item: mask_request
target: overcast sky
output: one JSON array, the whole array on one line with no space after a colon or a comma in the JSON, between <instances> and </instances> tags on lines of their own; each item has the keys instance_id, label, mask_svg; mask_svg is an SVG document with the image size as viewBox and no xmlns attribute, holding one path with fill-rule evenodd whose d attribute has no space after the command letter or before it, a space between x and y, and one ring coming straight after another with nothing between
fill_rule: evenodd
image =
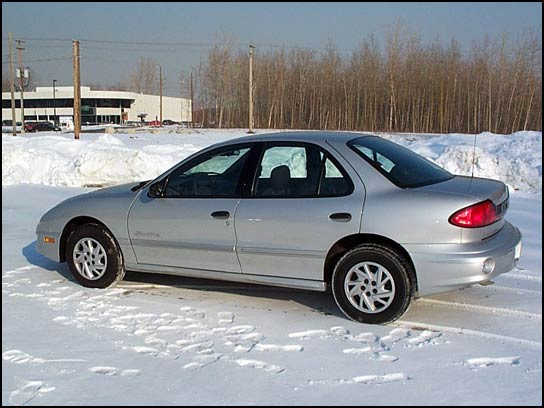
<instances>
[{"instance_id":1,"label":"overcast sky","mask_svg":"<svg viewBox=\"0 0 544 408\"><path fill-rule=\"evenodd\" d=\"M535 3L265 3L81 3L28 3L2 2L2 38L3 70L7 68L7 34L12 31L14 38L26 38L24 58L37 73L40 85L50 85L54 78L59 85L71 84L71 39L81 39L82 67L82 82L99 82L110 85L121 79L141 56L155 58L163 65L169 94L179 94L178 73L183 70L187 71L204 57L210 45L226 34L244 49L250 43L257 44L257 50L279 45L323 48L329 41L347 53L372 33L383 44L385 29L401 19L408 28L418 31L424 43L437 39L448 43L454 37L466 51L474 41L481 41L486 35L493 39L504 33L516 37L526 31L542 32L542 3ZM100 40L139 43L151 42L153 45L102 43L87 40ZM179 43L171 46L163 43Z\"/></svg>"}]
</instances>

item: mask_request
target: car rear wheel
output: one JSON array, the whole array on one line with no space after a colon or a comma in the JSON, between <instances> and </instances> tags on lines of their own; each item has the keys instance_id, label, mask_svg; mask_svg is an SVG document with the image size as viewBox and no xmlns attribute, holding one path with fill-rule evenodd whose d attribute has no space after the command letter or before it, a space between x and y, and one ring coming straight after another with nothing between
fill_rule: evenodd
<instances>
[{"instance_id":1,"label":"car rear wheel","mask_svg":"<svg viewBox=\"0 0 544 408\"><path fill-rule=\"evenodd\" d=\"M374 244L363 244L350 250L339 259L334 270L332 280L332 289L335 300L341 311L350 319L364 323L377 324L385 324L399 319L407 310L411 302L412 284L410 278L412 271L410 264L394 250L386 246Z\"/></svg>"},{"instance_id":2,"label":"car rear wheel","mask_svg":"<svg viewBox=\"0 0 544 408\"><path fill-rule=\"evenodd\" d=\"M109 231L103 226L96 224L86 224L77 228L68 238L66 248L66 259L70 270L75 279L82 285L86 287L97 288L106 288L114 285L124 277L125 271L122 255L115 240Z\"/></svg>"}]
</instances>

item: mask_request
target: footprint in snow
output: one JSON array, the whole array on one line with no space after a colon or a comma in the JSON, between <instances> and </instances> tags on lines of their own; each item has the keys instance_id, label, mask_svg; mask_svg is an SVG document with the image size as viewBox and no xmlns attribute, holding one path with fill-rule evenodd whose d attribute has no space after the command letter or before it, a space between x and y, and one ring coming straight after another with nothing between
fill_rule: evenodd
<instances>
[{"instance_id":1,"label":"footprint in snow","mask_svg":"<svg viewBox=\"0 0 544 408\"><path fill-rule=\"evenodd\" d=\"M221 324L231 324L234 320L234 314L230 312L219 312L218 315L218 323Z\"/></svg>"},{"instance_id":2,"label":"footprint in snow","mask_svg":"<svg viewBox=\"0 0 544 408\"><path fill-rule=\"evenodd\" d=\"M3 360L13 363L18 364L33 364L56 363L74 363L85 362L88 360L78 359L46 359L33 356L20 350L12 349L14 350L8 350L2 353Z\"/></svg>"},{"instance_id":3,"label":"footprint in snow","mask_svg":"<svg viewBox=\"0 0 544 408\"><path fill-rule=\"evenodd\" d=\"M349 337L348 339L354 341L364 343L373 343L378 341L379 339L380 338L373 333L369 332L364 332L366 333L361 333L357 335Z\"/></svg>"},{"instance_id":4,"label":"footprint in snow","mask_svg":"<svg viewBox=\"0 0 544 408\"><path fill-rule=\"evenodd\" d=\"M92 367L87 370L93 373L106 375L113 376L118 376L116 375L123 376L132 377L137 376L141 374L141 370L135 369L129 369L121 370L115 367L107 366L95 366L97 367Z\"/></svg>"},{"instance_id":5,"label":"footprint in snow","mask_svg":"<svg viewBox=\"0 0 544 408\"><path fill-rule=\"evenodd\" d=\"M398 357L388 354L384 353L383 351L377 351L372 347L368 346L361 348L353 348L343 349L343 353L352 355L356 356L365 355L374 360L385 362L393 362L398 360Z\"/></svg>"},{"instance_id":6,"label":"footprint in snow","mask_svg":"<svg viewBox=\"0 0 544 408\"><path fill-rule=\"evenodd\" d=\"M318 337L323 337L328 335L330 331L326 330L319 329L317 330L309 330L301 332L299 332L291 333L287 336L291 338L302 339L306 339Z\"/></svg>"},{"instance_id":7,"label":"footprint in snow","mask_svg":"<svg viewBox=\"0 0 544 408\"><path fill-rule=\"evenodd\" d=\"M136 353L141 354L153 355L155 356L159 354L159 350L155 348L151 347L141 346L126 346L122 348L124 349L136 352Z\"/></svg>"},{"instance_id":8,"label":"footprint in snow","mask_svg":"<svg viewBox=\"0 0 544 408\"><path fill-rule=\"evenodd\" d=\"M331 379L323 380L309 380L307 385L332 385L355 384L370 384L374 385L379 384L384 384L394 382L402 381L406 381L410 379L405 373L399 372L401 373L395 373L383 375L368 375L360 376L349 378Z\"/></svg>"},{"instance_id":9,"label":"footprint in snow","mask_svg":"<svg viewBox=\"0 0 544 408\"><path fill-rule=\"evenodd\" d=\"M492 366L497 365L507 365L516 366L520 364L520 356L513 356L511 357L489 358L484 357L478 358L474 358L466 360L466 365L472 368L483 368Z\"/></svg>"},{"instance_id":10,"label":"footprint in snow","mask_svg":"<svg viewBox=\"0 0 544 408\"><path fill-rule=\"evenodd\" d=\"M192 362L187 364L183 367L184 369L193 370L201 369L216 362L222 358L223 358L223 354L213 353L206 355L202 355L196 356Z\"/></svg>"},{"instance_id":11,"label":"footprint in snow","mask_svg":"<svg viewBox=\"0 0 544 408\"><path fill-rule=\"evenodd\" d=\"M55 387L47 386L44 382L40 381L36 381L28 380L16 377L15 380L17 388L18 387L15 391L11 392L9 399L9 403L13 405L23 405L27 403L33 399L41 394L47 393L55 390Z\"/></svg>"},{"instance_id":12,"label":"footprint in snow","mask_svg":"<svg viewBox=\"0 0 544 408\"><path fill-rule=\"evenodd\" d=\"M381 338L380 340L383 342L389 342L392 344L400 341L405 338L409 337L411 333L409 329L401 328L396 328L391 331L388 335Z\"/></svg>"},{"instance_id":13,"label":"footprint in snow","mask_svg":"<svg viewBox=\"0 0 544 408\"><path fill-rule=\"evenodd\" d=\"M388 354L380 352L375 352L377 353L372 354L370 358L378 361L387 362L394 362L398 360L398 357Z\"/></svg>"},{"instance_id":14,"label":"footprint in snow","mask_svg":"<svg viewBox=\"0 0 544 408\"><path fill-rule=\"evenodd\" d=\"M286 346L271 344L262 344L258 343L260 344L256 344L254 349L258 351L279 351L296 352L300 352L304 350L304 348L300 345L284 345Z\"/></svg>"},{"instance_id":15,"label":"footprint in snow","mask_svg":"<svg viewBox=\"0 0 544 408\"><path fill-rule=\"evenodd\" d=\"M368 346L367 347L357 348L348 348L343 350L344 355L345 354L349 354L356 355L366 354L370 353L373 349L372 347Z\"/></svg>"},{"instance_id":16,"label":"footprint in snow","mask_svg":"<svg viewBox=\"0 0 544 408\"><path fill-rule=\"evenodd\" d=\"M24 285L32 283L30 282L32 281L28 278L22 278L13 282L12 284L16 286L20 285Z\"/></svg>"},{"instance_id":17,"label":"footprint in snow","mask_svg":"<svg viewBox=\"0 0 544 408\"><path fill-rule=\"evenodd\" d=\"M408 342L410 346L412 346L421 347L425 345L434 344L434 340L442 336L442 332L437 332L425 330L418 336L414 338L409 339Z\"/></svg>"},{"instance_id":18,"label":"footprint in snow","mask_svg":"<svg viewBox=\"0 0 544 408\"><path fill-rule=\"evenodd\" d=\"M351 336L349 330L341 326L331 327L329 330L320 329L314 330L310 330L299 332L291 333L288 335L290 338L303 339L313 338L317 337L324 338L336 337L344 340L347 339L351 339Z\"/></svg>"},{"instance_id":19,"label":"footprint in snow","mask_svg":"<svg viewBox=\"0 0 544 408\"><path fill-rule=\"evenodd\" d=\"M245 367L262 369L267 372L273 373L277 374L285 372L286 370L276 365L270 364L263 361L246 359L237 359L233 361L241 367Z\"/></svg>"}]
</instances>

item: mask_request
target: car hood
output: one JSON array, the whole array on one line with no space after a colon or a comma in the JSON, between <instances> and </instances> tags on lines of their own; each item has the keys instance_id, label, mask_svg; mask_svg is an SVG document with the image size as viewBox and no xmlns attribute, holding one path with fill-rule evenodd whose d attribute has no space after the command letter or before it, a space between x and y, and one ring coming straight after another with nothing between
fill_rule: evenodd
<instances>
[{"instance_id":1,"label":"car hood","mask_svg":"<svg viewBox=\"0 0 544 408\"><path fill-rule=\"evenodd\" d=\"M141 183L130 183L121 185L105 188L82 194L69 198L58 204L45 213L42 217L38 225L37 230L61 232L68 221L77 217L91 217L101 222L105 225L112 231L123 231L126 226L126 217L131 204L142 189L132 190Z\"/></svg>"},{"instance_id":2,"label":"car hood","mask_svg":"<svg viewBox=\"0 0 544 408\"><path fill-rule=\"evenodd\" d=\"M133 197L137 195L140 189L134 191L132 190L141 183L136 182L134 183L130 183L119 185L103 188L87 193L89 196L96 197L98 196L103 197L123 197L121 196Z\"/></svg>"}]
</instances>

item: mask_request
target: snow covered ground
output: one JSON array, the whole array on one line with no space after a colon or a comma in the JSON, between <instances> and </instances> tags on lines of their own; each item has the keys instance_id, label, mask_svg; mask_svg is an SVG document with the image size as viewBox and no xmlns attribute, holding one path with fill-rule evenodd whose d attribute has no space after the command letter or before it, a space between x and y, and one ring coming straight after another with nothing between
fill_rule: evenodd
<instances>
[{"instance_id":1,"label":"snow covered ground","mask_svg":"<svg viewBox=\"0 0 544 408\"><path fill-rule=\"evenodd\" d=\"M158 405L255 405L298 405L475 404L542 405L542 199L541 132L521 132L511 136L479 134L477 175L499 178L513 186L508 219L521 229L524 239L522 260L515 270L496 279L496 285L472 287L415 301L407 314L393 326L371 326L347 321L337 309L330 294L166 276L129 273L117 288L105 290L84 289L73 281L64 264L54 263L35 252L35 228L40 216L59 201L87 190L84 185L110 184L152 178L188 155L213 142L243 135L243 131L205 131L176 133L173 127L172 133L84 134L79 142L71 141L71 135L38 134L22 137L2 136L2 401L3 405L87 405L91 404ZM473 137L464 135L385 135L460 173L470 174Z\"/></svg>"}]
</instances>

